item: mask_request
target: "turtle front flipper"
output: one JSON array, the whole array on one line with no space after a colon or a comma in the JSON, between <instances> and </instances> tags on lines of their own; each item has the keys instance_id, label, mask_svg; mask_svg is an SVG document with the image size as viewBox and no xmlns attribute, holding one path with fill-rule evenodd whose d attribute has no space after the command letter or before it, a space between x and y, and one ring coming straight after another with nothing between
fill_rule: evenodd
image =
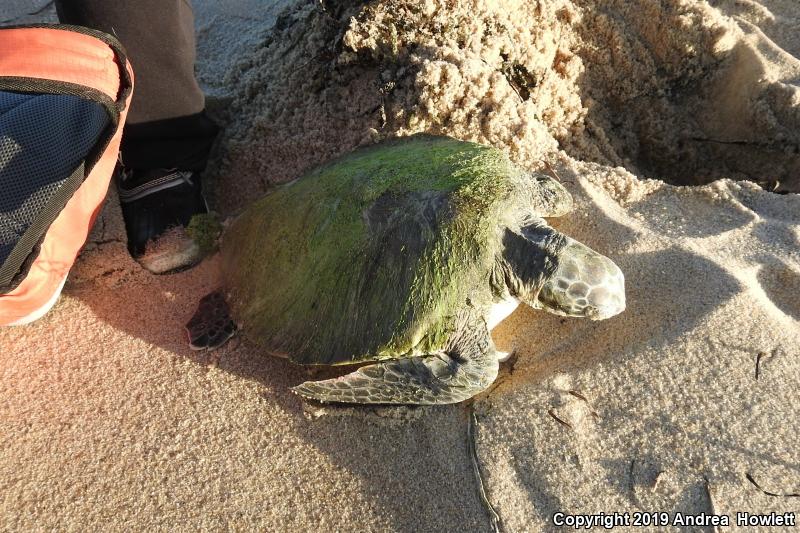
<instances>
[{"instance_id":1,"label":"turtle front flipper","mask_svg":"<svg viewBox=\"0 0 800 533\"><path fill-rule=\"evenodd\" d=\"M305 382L291 390L304 397L324 402L367 404L409 404L428 405L457 403L472 397L487 388L496 378L499 365L495 349L485 322L481 319L478 328L465 328L452 339L447 350L440 353L387 361L366 366L342 377L316 382Z\"/></svg>"},{"instance_id":2,"label":"turtle front flipper","mask_svg":"<svg viewBox=\"0 0 800 533\"><path fill-rule=\"evenodd\" d=\"M221 292L214 291L201 299L195 313L185 327L189 338L189 345L194 350L213 350L221 346L234 335L237 329L236 325L229 315L229 308Z\"/></svg>"}]
</instances>

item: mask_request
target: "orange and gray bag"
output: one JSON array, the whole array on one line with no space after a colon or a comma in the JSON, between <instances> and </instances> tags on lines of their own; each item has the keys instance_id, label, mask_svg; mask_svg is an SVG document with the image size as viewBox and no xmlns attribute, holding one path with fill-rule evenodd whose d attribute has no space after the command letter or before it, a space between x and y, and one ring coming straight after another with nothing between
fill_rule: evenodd
<instances>
[{"instance_id":1,"label":"orange and gray bag","mask_svg":"<svg viewBox=\"0 0 800 533\"><path fill-rule=\"evenodd\" d=\"M109 35L81 27L51 25L0 28L0 326L26 324L44 315L56 301L77 255L84 244L105 197L117 158L122 131L133 88L132 71L119 42Z\"/></svg>"}]
</instances>

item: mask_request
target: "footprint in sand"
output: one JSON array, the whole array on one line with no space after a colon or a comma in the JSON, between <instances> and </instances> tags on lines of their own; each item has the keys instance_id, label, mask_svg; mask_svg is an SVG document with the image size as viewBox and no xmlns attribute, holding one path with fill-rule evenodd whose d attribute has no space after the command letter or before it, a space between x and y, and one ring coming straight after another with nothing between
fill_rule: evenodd
<instances>
[{"instance_id":1,"label":"footprint in sand","mask_svg":"<svg viewBox=\"0 0 800 533\"><path fill-rule=\"evenodd\" d=\"M800 269L784 263L767 265L758 272L758 280L763 290L778 309L795 320L800 321Z\"/></svg>"}]
</instances>

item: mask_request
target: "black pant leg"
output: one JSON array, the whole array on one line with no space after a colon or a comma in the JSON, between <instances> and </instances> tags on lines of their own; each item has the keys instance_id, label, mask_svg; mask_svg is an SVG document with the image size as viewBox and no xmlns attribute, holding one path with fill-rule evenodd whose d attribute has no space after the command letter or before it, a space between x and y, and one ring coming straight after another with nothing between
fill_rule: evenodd
<instances>
[{"instance_id":1,"label":"black pant leg","mask_svg":"<svg viewBox=\"0 0 800 533\"><path fill-rule=\"evenodd\" d=\"M194 63L196 59L193 12L187 0L56 0L58 15L62 23L85 26L116 35L126 49L134 70L135 84L134 95L122 141L122 158L126 167L135 169L176 168L187 170L203 170L211 145L217 133L217 127L204 113L204 96L194 76Z\"/></svg>"}]
</instances>

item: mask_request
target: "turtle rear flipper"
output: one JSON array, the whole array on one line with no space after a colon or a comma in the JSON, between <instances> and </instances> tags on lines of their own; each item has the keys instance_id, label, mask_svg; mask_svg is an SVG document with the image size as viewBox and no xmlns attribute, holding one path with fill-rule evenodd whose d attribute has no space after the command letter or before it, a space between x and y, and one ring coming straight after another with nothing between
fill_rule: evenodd
<instances>
[{"instance_id":1,"label":"turtle rear flipper","mask_svg":"<svg viewBox=\"0 0 800 533\"><path fill-rule=\"evenodd\" d=\"M201 298L194 315L185 326L189 339L189 345L194 350L213 350L220 347L235 334L237 327L229 314L229 308L221 292L215 291Z\"/></svg>"},{"instance_id":2,"label":"turtle rear flipper","mask_svg":"<svg viewBox=\"0 0 800 533\"><path fill-rule=\"evenodd\" d=\"M478 331L466 330L471 334L461 335L448 352L388 361L365 366L345 376L317 382L305 382L291 390L304 397L326 402L369 404L414 404L425 405L457 403L472 397L488 387L496 379L499 363L488 331L484 322Z\"/></svg>"}]
</instances>

